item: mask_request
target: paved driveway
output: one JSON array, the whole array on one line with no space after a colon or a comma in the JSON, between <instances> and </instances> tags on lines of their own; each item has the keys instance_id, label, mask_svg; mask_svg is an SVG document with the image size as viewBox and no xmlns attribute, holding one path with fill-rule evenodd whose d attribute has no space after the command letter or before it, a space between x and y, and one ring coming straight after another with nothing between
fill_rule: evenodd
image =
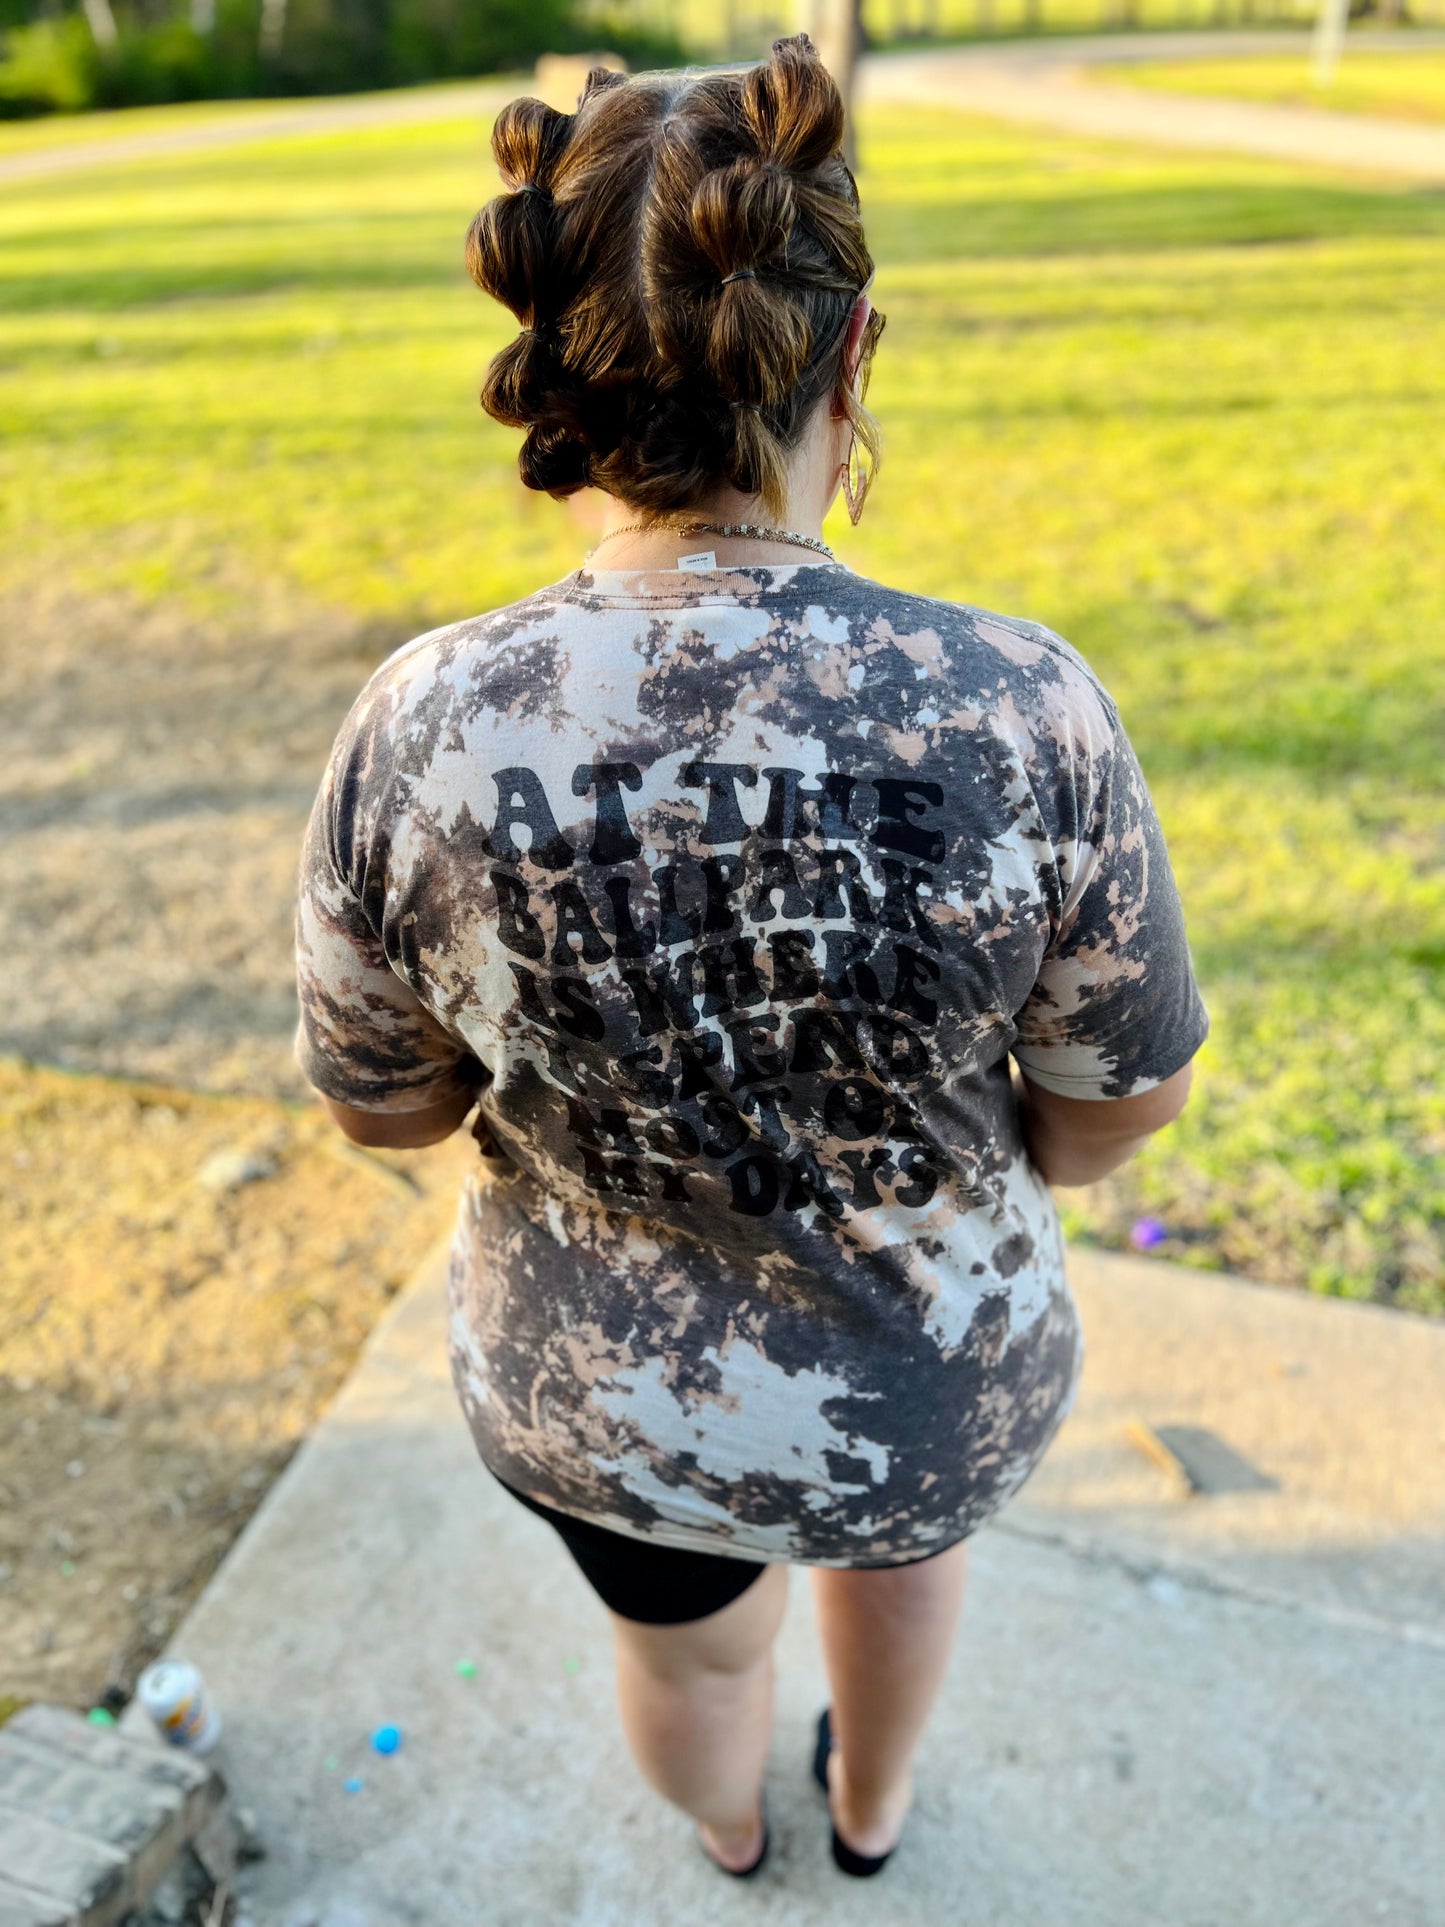
<instances>
[{"instance_id":1,"label":"paved driveway","mask_svg":"<svg viewBox=\"0 0 1445 1927\"><path fill-rule=\"evenodd\" d=\"M970 112L1070 133L1167 147L1218 151L1352 169L1432 185L1445 183L1445 128L1390 118L1153 91L1091 79L1088 69L1100 63L1289 52L1308 58L1309 35L1301 32L1128 35L920 51L875 57L861 66L860 97L865 101L918 101L954 106ZM1351 35L1350 47L1400 47L1400 37ZM1410 46L1445 46L1445 34L1410 36Z\"/></svg>"}]
</instances>

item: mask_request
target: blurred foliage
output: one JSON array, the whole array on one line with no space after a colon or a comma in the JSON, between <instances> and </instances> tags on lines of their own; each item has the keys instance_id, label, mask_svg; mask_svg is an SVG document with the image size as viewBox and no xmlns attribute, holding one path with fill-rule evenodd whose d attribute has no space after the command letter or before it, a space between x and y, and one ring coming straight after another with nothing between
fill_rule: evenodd
<instances>
[{"instance_id":1,"label":"blurred foliage","mask_svg":"<svg viewBox=\"0 0 1445 1927\"><path fill-rule=\"evenodd\" d=\"M14 26L6 37L0 64L0 118L205 99L327 93L530 68L544 52L597 49L602 35L607 49L637 63L666 62L682 56L675 35L631 20L624 9L583 11L578 0L287 0L279 47L269 54L263 47L260 0L217 0L214 26L201 33L182 12L156 19L117 2L117 42L99 46L83 15L72 13Z\"/></svg>"},{"instance_id":2,"label":"blurred foliage","mask_svg":"<svg viewBox=\"0 0 1445 1927\"><path fill-rule=\"evenodd\" d=\"M82 16L74 15L58 19L44 19L16 26L6 37L0 63L0 114L7 117L52 112L78 112L96 103L101 63L93 35Z\"/></svg>"},{"instance_id":3,"label":"blurred foliage","mask_svg":"<svg viewBox=\"0 0 1445 1927\"><path fill-rule=\"evenodd\" d=\"M1109 1184L1060 1196L1072 1235L1118 1245L1146 1211L1169 1228L1162 1256L1428 1311L1445 1312L1445 1050L1445 580L1440 565L1438 450L1445 441L1445 204L1441 196L1245 160L1150 153L1002 128L913 107L866 114L863 196L888 324L870 393L885 427L886 463L859 529L835 518L833 539L852 566L914 589L1040 618L1080 646L1118 699L1168 833L1212 1027L1186 1114ZM193 611L197 637L263 580L292 596L298 629L323 608L401 639L523 594L576 566L588 541L584 511L523 493L515 480L515 436L479 416L475 389L511 323L464 281L460 244L470 213L495 187L481 127L456 122L314 135L34 181L0 209L0 492L6 514L2 590L66 579L81 593L171 598Z\"/></svg>"},{"instance_id":4,"label":"blurred foliage","mask_svg":"<svg viewBox=\"0 0 1445 1927\"><path fill-rule=\"evenodd\" d=\"M1316 85L1307 52L1295 56L1253 55L1238 58L1161 62L1133 62L1094 70L1096 78L1162 90L1232 97L1273 104L1316 107L1438 122L1445 121L1445 53L1427 48L1393 51L1349 47L1328 86Z\"/></svg>"}]
</instances>

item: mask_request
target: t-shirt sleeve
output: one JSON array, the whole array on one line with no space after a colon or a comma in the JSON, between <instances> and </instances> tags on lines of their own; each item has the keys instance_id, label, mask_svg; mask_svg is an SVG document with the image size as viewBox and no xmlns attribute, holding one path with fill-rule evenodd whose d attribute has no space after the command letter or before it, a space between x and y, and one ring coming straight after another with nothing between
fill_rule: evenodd
<instances>
[{"instance_id":1,"label":"t-shirt sleeve","mask_svg":"<svg viewBox=\"0 0 1445 1927\"><path fill-rule=\"evenodd\" d=\"M1082 759L1091 775L1074 813L1078 831L1063 854L1061 912L1030 997L1016 1016L1015 1057L1029 1080L1056 1094L1085 1099L1115 1099L1148 1091L1185 1066L1208 1036L1210 1020L1195 979L1181 905L1161 827L1133 747L1109 704L1110 738L1100 755Z\"/></svg>"},{"instance_id":2,"label":"t-shirt sleeve","mask_svg":"<svg viewBox=\"0 0 1445 1927\"><path fill-rule=\"evenodd\" d=\"M390 963L374 926L337 860L337 788L334 756L312 808L302 847L296 920L296 961L300 1016L294 1056L307 1081L324 1095L353 1109L404 1114L428 1109L478 1087L486 1078L475 1058L439 1022Z\"/></svg>"}]
</instances>

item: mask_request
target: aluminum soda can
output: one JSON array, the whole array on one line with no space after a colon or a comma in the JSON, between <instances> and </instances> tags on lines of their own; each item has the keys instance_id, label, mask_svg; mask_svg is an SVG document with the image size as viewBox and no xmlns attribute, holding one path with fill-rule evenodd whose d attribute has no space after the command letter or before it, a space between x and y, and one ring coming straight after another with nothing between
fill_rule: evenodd
<instances>
[{"instance_id":1,"label":"aluminum soda can","mask_svg":"<svg viewBox=\"0 0 1445 1927\"><path fill-rule=\"evenodd\" d=\"M198 1754L206 1754L213 1748L221 1732L221 1719L195 1666L183 1661L160 1661L145 1669L137 1683L136 1694L167 1742Z\"/></svg>"}]
</instances>

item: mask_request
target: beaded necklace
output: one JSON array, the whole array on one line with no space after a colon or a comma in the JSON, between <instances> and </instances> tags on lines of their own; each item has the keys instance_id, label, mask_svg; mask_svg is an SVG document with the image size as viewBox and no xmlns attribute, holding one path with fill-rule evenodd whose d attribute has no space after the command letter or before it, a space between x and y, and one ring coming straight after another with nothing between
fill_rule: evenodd
<instances>
[{"instance_id":1,"label":"beaded necklace","mask_svg":"<svg viewBox=\"0 0 1445 1927\"><path fill-rule=\"evenodd\" d=\"M780 542L804 547L836 560L833 550L820 539L790 531L740 523L717 523L698 521L679 523L652 521L623 525L608 532L593 550L588 551L583 560L590 561L602 544L625 533L663 531L683 535L691 535L709 533L720 536Z\"/></svg>"}]
</instances>

